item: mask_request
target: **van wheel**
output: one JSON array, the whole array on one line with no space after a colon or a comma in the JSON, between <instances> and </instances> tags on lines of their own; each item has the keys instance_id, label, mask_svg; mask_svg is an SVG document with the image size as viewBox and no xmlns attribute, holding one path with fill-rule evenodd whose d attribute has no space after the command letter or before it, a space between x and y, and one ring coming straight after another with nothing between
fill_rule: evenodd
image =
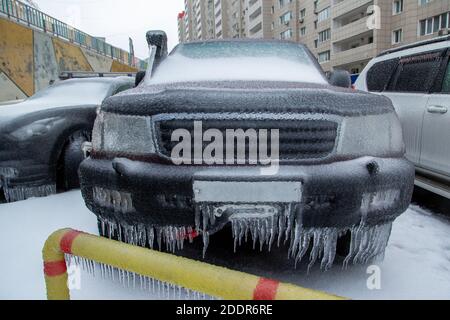
<instances>
[{"instance_id":1,"label":"van wheel","mask_svg":"<svg viewBox=\"0 0 450 320\"><path fill-rule=\"evenodd\" d=\"M59 162L58 175L58 182L59 189L66 191L77 188L80 186L78 173L78 169L81 163L84 159L82 148L83 143L91 141L91 135L86 131L78 131L71 135L68 140L61 154L61 158Z\"/></svg>"}]
</instances>

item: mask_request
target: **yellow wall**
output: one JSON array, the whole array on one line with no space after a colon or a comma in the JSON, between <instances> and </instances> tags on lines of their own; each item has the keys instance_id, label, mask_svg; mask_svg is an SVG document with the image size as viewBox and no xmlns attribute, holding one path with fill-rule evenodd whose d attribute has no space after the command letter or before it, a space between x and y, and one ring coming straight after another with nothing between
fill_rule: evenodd
<instances>
[{"instance_id":1,"label":"yellow wall","mask_svg":"<svg viewBox=\"0 0 450 320\"><path fill-rule=\"evenodd\" d=\"M33 31L30 29L8 21L4 19L0 19L0 70L4 72L23 92L29 96L34 93L33 39Z\"/></svg>"},{"instance_id":2,"label":"yellow wall","mask_svg":"<svg viewBox=\"0 0 450 320\"><path fill-rule=\"evenodd\" d=\"M37 90L45 88L49 84L49 79L56 80L61 72L66 71L123 72L137 72L137 69L112 59L95 53L66 41L27 27L0 17L0 75L2 75L1 84L7 81L8 85L2 85L0 96L0 101L8 100L17 97L23 98L23 95L32 96Z\"/></svg>"},{"instance_id":3,"label":"yellow wall","mask_svg":"<svg viewBox=\"0 0 450 320\"><path fill-rule=\"evenodd\" d=\"M112 62L111 72L135 72L139 71L137 69L127 65L121 63L115 60Z\"/></svg>"},{"instance_id":4,"label":"yellow wall","mask_svg":"<svg viewBox=\"0 0 450 320\"><path fill-rule=\"evenodd\" d=\"M91 67L86 58L79 47L59 39L53 37L53 43L55 52L56 60L60 72L65 71L93 71L92 67Z\"/></svg>"}]
</instances>

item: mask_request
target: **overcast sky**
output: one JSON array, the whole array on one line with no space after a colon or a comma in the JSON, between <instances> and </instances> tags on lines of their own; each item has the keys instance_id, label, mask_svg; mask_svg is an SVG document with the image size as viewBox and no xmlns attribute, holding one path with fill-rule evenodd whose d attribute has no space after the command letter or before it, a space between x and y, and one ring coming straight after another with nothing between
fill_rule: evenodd
<instances>
[{"instance_id":1,"label":"overcast sky","mask_svg":"<svg viewBox=\"0 0 450 320\"><path fill-rule=\"evenodd\" d=\"M128 38L130 37L134 40L135 53L138 58L148 58L148 50L145 38L145 34L148 30L155 29L160 29L167 32L169 40L169 49L172 49L178 42L177 17L178 13L184 10L184 0L33 0L42 11L87 33L93 36L106 37L107 42L128 51Z\"/></svg>"}]
</instances>

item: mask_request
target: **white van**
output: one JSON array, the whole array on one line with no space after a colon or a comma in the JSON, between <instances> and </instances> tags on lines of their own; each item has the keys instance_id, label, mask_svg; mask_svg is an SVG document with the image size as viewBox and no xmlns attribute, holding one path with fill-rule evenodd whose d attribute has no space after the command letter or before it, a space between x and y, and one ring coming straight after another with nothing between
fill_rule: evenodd
<instances>
[{"instance_id":1,"label":"white van","mask_svg":"<svg viewBox=\"0 0 450 320\"><path fill-rule=\"evenodd\" d=\"M384 52L372 60L362 72L355 84L356 89L385 95L391 99L397 112L402 124L407 153L407 158L415 164L417 174L416 185L446 197L450 199L450 67L449 63L450 51L450 36L446 36L401 47Z\"/></svg>"}]
</instances>

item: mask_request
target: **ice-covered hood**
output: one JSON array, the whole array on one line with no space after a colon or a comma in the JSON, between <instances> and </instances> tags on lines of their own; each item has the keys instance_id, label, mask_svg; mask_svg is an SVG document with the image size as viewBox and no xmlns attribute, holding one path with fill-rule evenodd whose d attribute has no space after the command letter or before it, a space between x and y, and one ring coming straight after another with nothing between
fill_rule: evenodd
<instances>
[{"instance_id":1,"label":"ice-covered hood","mask_svg":"<svg viewBox=\"0 0 450 320\"><path fill-rule=\"evenodd\" d=\"M46 104L39 100L26 100L24 102L0 106L0 132L7 132L17 127L31 122L49 117L64 117L64 113L67 110L60 110L63 108L70 110L78 108L83 106L73 106L69 104L65 105L64 103L60 104ZM97 105L87 105L85 106L95 108Z\"/></svg>"},{"instance_id":2,"label":"ice-covered hood","mask_svg":"<svg viewBox=\"0 0 450 320\"><path fill-rule=\"evenodd\" d=\"M238 81L236 82L195 82L159 85L141 86L105 100L102 106L103 111L131 115L154 115L164 113L192 112L201 113L233 112L248 113L268 112L275 113L322 113L353 116L357 115L380 114L394 111L392 104L388 98L350 89L335 87L325 84L318 84L291 82L252 81Z\"/></svg>"},{"instance_id":3,"label":"ice-covered hood","mask_svg":"<svg viewBox=\"0 0 450 320\"><path fill-rule=\"evenodd\" d=\"M66 107L68 106L63 104L61 105L56 105L52 103L45 103L40 99L38 100L26 100L22 102L9 104L10 105L4 105L0 106L0 123L6 121L10 121L15 118L21 117L21 116L35 112L49 110L47 109L52 109L58 107Z\"/></svg>"}]
</instances>

